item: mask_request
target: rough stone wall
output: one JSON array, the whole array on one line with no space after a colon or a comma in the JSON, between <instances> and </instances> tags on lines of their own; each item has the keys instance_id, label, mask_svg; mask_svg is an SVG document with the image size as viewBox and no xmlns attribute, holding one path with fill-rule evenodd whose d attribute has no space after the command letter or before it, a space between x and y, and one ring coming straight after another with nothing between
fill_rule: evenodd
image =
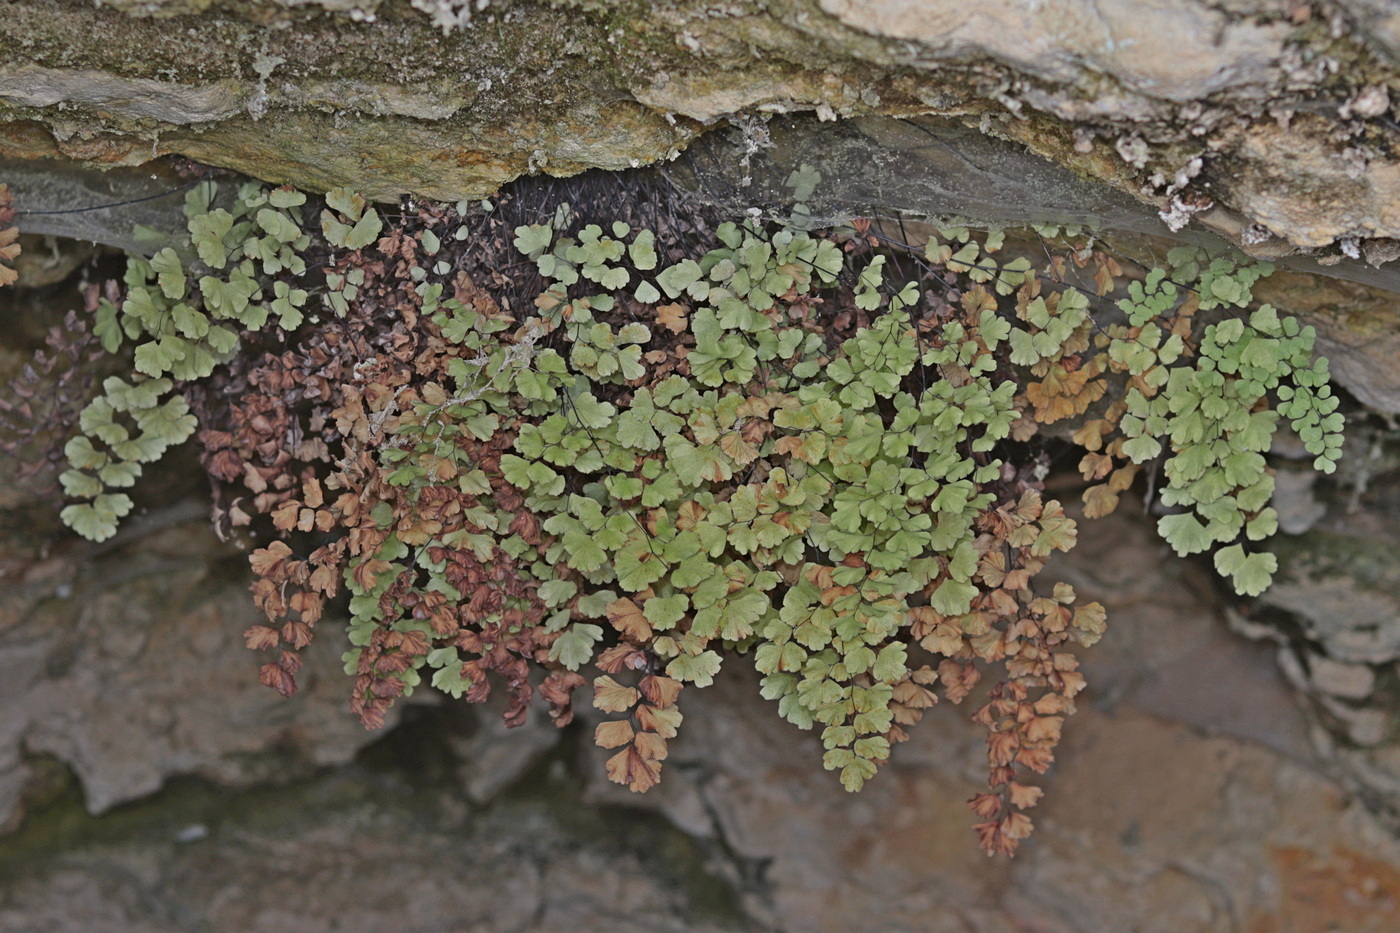
<instances>
[{"instance_id":1,"label":"rough stone wall","mask_svg":"<svg viewBox=\"0 0 1400 933\"><path fill-rule=\"evenodd\" d=\"M341 709L343 684L330 643L320 645L318 676L289 704L257 685L237 634L252 620L241 555L211 540L186 489L153 521L100 550L68 543L39 555L43 523L9 523L0 552L0 709L0 810L0 900L0 929L309 931L336 915L343 930L449 923L472 929L1036 930L1393 930L1400 922L1400 742L1395 741L1400 627L1392 530L1398 509L1393 427L1378 416L1353 438L1340 482L1279 479L1281 576L1255 608L1221 604L1199 568L1171 560L1142 524L1121 516L1086 535L1061 572L1110 609L1114 630L1085 663L1095 698L1072 724L1034 845L1011 865L982 862L965 828L979 739L954 709L937 712L863 797L851 799L819 768L820 748L782 725L739 672L694 698L665 783L641 799L605 784L586 741L542 727L509 736L479 715L415 710L433 728L401 731L381 753ZM1400 253L1400 164L1391 153L1400 70L1400 18L1385 1L1046 0L1037 4L819 0L760 3L344 3L133 2L97 7L73 0L6 3L0 46L0 155L132 166L171 152L316 189L349 183L376 196L482 197L518 174L621 167L668 158L714 125L756 126L770 112L811 111L824 118L937 114L1011 140L1142 201L1168 221L1213 229L1256 253L1383 263ZM1377 412L1400 411L1390 297L1282 272L1264 296L1312 317L1342 383ZM27 515L11 490L0 490L0 515ZM1271 649L1230 636L1225 619Z\"/></svg>"},{"instance_id":2,"label":"rough stone wall","mask_svg":"<svg viewBox=\"0 0 1400 933\"><path fill-rule=\"evenodd\" d=\"M402 929L506 931L824 931L876 929L905 933L1124 930L1201 933L1343 930L1382 933L1400 923L1400 844L1315 746L1318 721L1280 676L1270 651L1229 634L1208 574L1168 557L1146 521L1126 513L1104 520L1060 563L1063 578L1109 607L1113 633L1085 658L1093 696L1076 717L1038 814L1038 836L1014 861L988 861L975 850L963 801L980 781L981 737L958 708L935 709L866 792L850 796L820 767L821 743L779 721L740 664L687 702L685 726L660 787L640 798L605 782L587 721L563 733L540 721L505 735L493 715L458 703L408 713L413 723L351 760L369 738L338 709L338 676L284 702L254 683L254 660L231 641L253 611L221 569L242 561L178 505L165 526L132 535L102 556L62 548L29 573L0 623L5 708L26 713L3 738L8 758L29 770L21 789L10 770L8 808L22 788L29 820L0 841L0 929L68 933L207 930L216 933ZM334 667L335 646L325 639L311 663Z\"/></svg>"},{"instance_id":3,"label":"rough stone wall","mask_svg":"<svg viewBox=\"0 0 1400 933\"><path fill-rule=\"evenodd\" d=\"M0 49L0 155L63 155L104 164L134 164L168 152L315 189L348 183L384 200L405 192L445 199L483 196L518 174L621 167L670 157L706 127L776 112L813 111L825 119L873 114L954 116L1115 185L1182 225L1194 218L1259 252L1325 250L1382 261L1394 254L1400 231L1400 165L1391 154L1397 74L1397 20L1379 0L1311 4L1292 0L1048 0L1032 4L891 0L784 0L780 2L493 2L478 12L468 3L205 3L201 0L153 0L99 7L73 0L8 3Z\"/></svg>"}]
</instances>

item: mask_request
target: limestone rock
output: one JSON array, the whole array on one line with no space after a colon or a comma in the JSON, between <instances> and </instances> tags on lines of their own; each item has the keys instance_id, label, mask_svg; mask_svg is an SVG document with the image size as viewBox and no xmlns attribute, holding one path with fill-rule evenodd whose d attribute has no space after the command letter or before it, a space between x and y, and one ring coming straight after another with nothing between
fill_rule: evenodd
<instances>
[{"instance_id":1,"label":"limestone rock","mask_svg":"<svg viewBox=\"0 0 1400 933\"><path fill-rule=\"evenodd\" d=\"M564 929L592 933L757 933L759 928L729 906L726 883L707 874L692 848L655 827L634 823L610 839L603 819L570 815L567 804L521 798L487 812L467 810L439 789L410 789L402 770L347 773L280 790L224 797L209 791L185 791L178 805L182 818L147 805L127 815L125 833L106 832L68 853L48 851L49 842L35 840L23 861L8 858L0 890L0 929L22 933L186 933L193 929L219 933L374 933L385 930L547 933ZM60 826L59 834L71 845L76 840Z\"/></svg>"},{"instance_id":2,"label":"limestone rock","mask_svg":"<svg viewBox=\"0 0 1400 933\"><path fill-rule=\"evenodd\" d=\"M198 506L177 523L132 534L125 546L101 558L83 546L28 566L20 580L7 580L0 608L0 737L0 823L14 825L28 773L24 755L49 754L71 768L79 778L89 810L96 813L155 792L171 775L199 775L232 785L290 778L318 767L345 762L375 737L347 713L346 685L333 633L310 651L296 699L287 701L257 682L258 657L242 645L241 631L261 619L248 594L242 556L215 541Z\"/></svg>"},{"instance_id":3,"label":"limestone rock","mask_svg":"<svg viewBox=\"0 0 1400 933\"><path fill-rule=\"evenodd\" d=\"M922 0L805 0L719 14L700 0L632 5L424 0L416 4L282 0L248 7L195 0L129 0L100 8L74 0L35 0L11 8L0 49L0 155L65 156L107 165L133 165L169 152L314 189L347 184L386 201L405 193L445 199L485 196L519 174L623 167L671 158L707 126L726 121L757 127L767 113L804 111L823 118L943 114L1007 138L1183 220L1215 204L1205 223L1306 250L1333 246L1380 257L1368 244L1400 237L1396 160L1388 144L1389 85L1396 81L1394 18L1378 0L1350 0L1350 31L1340 19L1336 36L1305 7L1273 0L1159 2L1155 0L1060 0L1018 5Z\"/></svg>"},{"instance_id":4,"label":"limestone rock","mask_svg":"<svg viewBox=\"0 0 1400 933\"><path fill-rule=\"evenodd\" d=\"M1400 658L1400 606L1396 586L1400 578L1400 567L1394 566L1395 551L1365 538L1359 538L1334 530L1315 529L1302 537L1277 539L1271 548L1282 557L1282 571L1262 598L1266 604L1286 610L1301 622L1307 636L1322 646L1328 657L1341 662L1381 664Z\"/></svg>"},{"instance_id":5,"label":"limestone rock","mask_svg":"<svg viewBox=\"0 0 1400 933\"><path fill-rule=\"evenodd\" d=\"M1085 658L1089 684L1034 815L1039 830L1014 861L988 861L976 849L964 800L977 790L986 752L964 709L936 706L861 795L848 795L822 767L820 741L780 721L741 659L731 659L716 686L682 694L685 721L655 791L639 797L606 782L596 759L572 773L551 746L558 734L504 736L487 725L424 730L422 720L383 750L396 770L363 763L288 785L307 760L344 760L364 734L339 705L343 679L326 671L332 703L317 684L289 703L256 685L238 637L247 596L208 572L226 552L181 522L141 538L139 553L111 554L79 580L62 556L30 571L20 610L2 619L7 709L24 710L23 739L72 763L88 794L108 802L152 788L163 773L199 773L235 783L270 777L281 785L189 799L187 790L156 796L122 817L129 830L78 850L29 855L0 883L0 928L60 931L243 931L412 929L675 931L1024 931L1290 931L1330 922L1355 933L1384 933L1400 921L1400 842L1333 777L1312 751L1311 720L1283 683L1266 648L1233 638L1223 627L1207 576L1176 560L1126 507L1052 566L1086 598L1107 602L1111 631ZM1396 749L1382 744L1351 768L1370 767L1378 789ZM19 838L47 838L43 809ZM504 741L523 740L526 753L503 756ZM582 727L572 741L596 758Z\"/></svg>"},{"instance_id":6,"label":"limestone rock","mask_svg":"<svg viewBox=\"0 0 1400 933\"><path fill-rule=\"evenodd\" d=\"M745 899L751 914L782 930L1017 931L1028 927L1052 933L1092 930L1192 931L1293 930L1300 917L1326 917L1348 931L1382 933L1400 919L1400 847L1385 827L1323 773L1310 748L1306 712L1291 698L1266 649L1233 638L1219 625L1207 580L1168 558L1145 526L1120 515L1106 520L1057 565L1083 597L1108 603L1110 634L1084 658L1091 687L1065 730L1066 740L1034 818L1038 832L1012 863L989 862L969 849L971 816L961 802L975 792L986 753L964 710L934 707L861 794L848 795L820 768L821 742L780 722L757 696L756 678L732 661L714 688L682 694L686 721L666 763L661 785L642 798L599 782L594 799L658 808L690 833L717 837L734 856L764 867L763 886Z\"/></svg>"},{"instance_id":7,"label":"limestone rock","mask_svg":"<svg viewBox=\"0 0 1400 933\"><path fill-rule=\"evenodd\" d=\"M1341 663L1323 655L1315 655L1309 659L1309 677L1316 689L1333 696L1355 700L1367 699L1375 688L1375 674L1371 667L1363 665Z\"/></svg>"}]
</instances>

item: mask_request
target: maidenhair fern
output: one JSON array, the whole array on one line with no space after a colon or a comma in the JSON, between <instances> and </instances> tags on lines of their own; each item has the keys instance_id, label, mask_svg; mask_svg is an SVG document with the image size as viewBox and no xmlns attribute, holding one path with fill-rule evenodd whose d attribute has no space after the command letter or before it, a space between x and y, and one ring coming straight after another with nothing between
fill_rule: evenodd
<instances>
[{"instance_id":1,"label":"maidenhair fern","mask_svg":"<svg viewBox=\"0 0 1400 933\"><path fill-rule=\"evenodd\" d=\"M168 447L184 442L197 427L182 396L171 393L174 381L189 382L205 378L239 351L239 331L263 328L270 318L289 333L302 323L308 292L274 276L301 276L307 269L300 255L312 242L301 229L304 194L286 188L271 191L251 182L240 187L230 209L211 208L217 185L197 184L186 196L187 234L149 258L129 256L125 275L126 295L119 308L104 297L95 312L94 331L109 354L118 352L126 341L133 345L131 382L113 376L79 417L82 432L65 448L71 468L61 476L66 494L89 500L63 509L63 520L77 532L97 542L111 537L133 504L126 494L107 492L110 487L130 487L141 474L143 464L159 459Z\"/></svg>"},{"instance_id":2,"label":"maidenhair fern","mask_svg":"<svg viewBox=\"0 0 1400 933\"><path fill-rule=\"evenodd\" d=\"M1181 332L1168 335L1159 324L1170 312L1177 290L1156 269L1120 303L1132 329L1113 332L1107 353L1114 364L1136 380L1124 398L1122 454L1138 464L1154 461L1169 451L1162 468L1168 483L1161 493L1163 505L1184 510L1161 518L1158 529L1180 556L1215 549L1215 566L1244 595L1256 596L1266 588L1278 565L1268 551L1246 551L1246 544L1265 540L1277 530L1277 513L1269 505L1275 485L1263 455L1272 445L1280 414L1290 418L1320 471L1331 473L1341 449L1343 420L1329 385L1326 359L1313 359L1315 332L1292 317L1280 317L1270 304L1207 326L1200 340L1195 366L1177 365L1186 348ZM1205 265L1190 249L1178 249L1168 257L1174 269L1205 269L1198 292L1200 307L1248 308L1253 284L1270 270L1264 265L1233 266L1227 259L1216 259ZM1270 408L1270 396L1284 401L1281 412Z\"/></svg>"},{"instance_id":3,"label":"maidenhair fern","mask_svg":"<svg viewBox=\"0 0 1400 933\"><path fill-rule=\"evenodd\" d=\"M808 231L723 222L711 248L686 255L652 230L579 222L568 204L506 235L535 276L529 302L508 311L472 277L505 279L497 244L470 242L465 207L423 206L387 228L377 210L345 189L313 201L297 191L246 185L222 202L211 184L187 198L188 235L130 258L121 304L99 303L95 334L110 353L130 352L131 373L106 379L67 446L65 521L83 536L103 541L134 506L122 489L197 427L186 393L222 366L240 396L214 403L206 392L198 407L207 464L220 483L249 493L219 508L229 527L252 526L275 539L252 554L256 600L269 619L244 633L253 648L277 651L260 678L285 694L329 599L348 591L352 706L368 726L424 682L454 697L478 701L503 682L511 699L506 718L520 722L538 691L560 724L591 670L610 778L644 791L659 779L684 686L708 687L724 665L746 658L781 716L802 728L819 730L825 762L848 789L858 790L941 694L956 703L976 686L987 664L1006 670L973 717L987 730L989 789L971 800L983 846L1010 853L1027 833L1038 790L1021 783L1026 771L1043 773L1083 684L1072 651L1104 633L1104 612L1065 585L1036 582L1052 554L1076 541L1078 524L1043 493L1038 426L1066 422L1084 452L1085 514L1109 513L1144 470L1159 472L1162 535L1182 555L1207 551L1241 594L1256 595L1269 583L1274 559L1258 547L1277 527L1265 457L1282 418L1329 473L1341 448L1339 407L1310 330L1266 305L1255 307L1251 289L1270 269L1197 251L1174 249L1163 267L1128 274L1115 257L1063 229L1037 233L1059 244L1044 268L1026 255L1005 259L1007 234L942 228L918 254L878 246L866 223L821 236ZM244 346L258 332L275 328L278 353L254 354ZM1093 285L1071 284L1072 267L1092 272ZM472 251L495 249L495 266L483 266Z\"/></svg>"}]
</instances>

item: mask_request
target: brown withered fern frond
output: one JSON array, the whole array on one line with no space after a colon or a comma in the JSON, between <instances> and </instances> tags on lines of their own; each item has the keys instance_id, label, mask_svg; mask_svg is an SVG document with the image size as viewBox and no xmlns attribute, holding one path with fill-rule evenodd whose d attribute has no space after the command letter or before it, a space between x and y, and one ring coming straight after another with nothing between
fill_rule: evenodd
<instances>
[{"instance_id":1,"label":"brown withered fern frond","mask_svg":"<svg viewBox=\"0 0 1400 933\"><path fill-rule=\"evenodd\" d=\"M7 384L0 388L0 454L18 464L17 482L26 483L47 473L43 491L57 494L58 488L54 478L64 458L63 445L72 436L81 411L94 394L101 362L108 358L89 326L101 292L95 283L84 290L84 313L69 310L60 324L50 327L45 336L45 343ZM107 283L109 292L114 293L115 283Z\"/></svg>"}]
</instances>

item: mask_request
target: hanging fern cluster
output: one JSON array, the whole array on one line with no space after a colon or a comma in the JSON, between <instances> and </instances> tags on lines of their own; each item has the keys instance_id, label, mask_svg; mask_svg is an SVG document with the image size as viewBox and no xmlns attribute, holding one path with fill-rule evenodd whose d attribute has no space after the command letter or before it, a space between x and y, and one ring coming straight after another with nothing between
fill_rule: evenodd
<instances>
[{"instance_id":1,"label":"hanging fern cluster","mask_svg":"<svg viewBox=\"0 0 1400 933\"><path fill-rule=\"evenodd\" d=\"M351 706L368 726L421 684L478 702L498 683L511 695L506 720L519 724L537 691L561 726L572 718L572 693L590 682L610 778L640 792L655 784L681 722L682 689L709 686L723 664L754 664L781 717L820 734L827 766L852 791L871 778L939 695L959 703L993 664L1003 670L973 718L988 731L988 789L971 800L983 848L1009 854L1032 828L1027 811L1041 795L1025 775L1044 772L1084 681L1073 652L1104 633L1104 610L1038 575L1079 533L1061 503L1043 495L1047 425L1068 421L1082 455L1087 515L1110 512L1143 468L1164 472L1162 533L1182 555L1214 549L1216 567L1248 595L1267 586L1274 558L1254 546L1276 528L1266 452L1282 415L1329 472L1339 452L1341 421L1309 328L1251 301L1250 287L1269 268L1175 249L1162 268L1136 272L1072 231L1048 230L1044 264L1009 252L1003 232L942 228L917 250L888 245L865 222L821 234L749 223L720 223L705 246L620 222L594 224L560 204L548 221L510 226L470 204L409 206L393 223L344 189L313 202L294 190L245 185L230 198L203 184L190 194L188 236L128 265L124 295L95 309L94 332L110 353L131 352L132 372L106 380L67 447L68 524L93 540L111 536L132 502L124 493L146 464L196 430L217 494L217 524L272 537L253 552L254 597L268 620L244 633L250 648L274 652L260 678L288 695L329 599L348 594Z\"/></svg>"}]
</instances>

